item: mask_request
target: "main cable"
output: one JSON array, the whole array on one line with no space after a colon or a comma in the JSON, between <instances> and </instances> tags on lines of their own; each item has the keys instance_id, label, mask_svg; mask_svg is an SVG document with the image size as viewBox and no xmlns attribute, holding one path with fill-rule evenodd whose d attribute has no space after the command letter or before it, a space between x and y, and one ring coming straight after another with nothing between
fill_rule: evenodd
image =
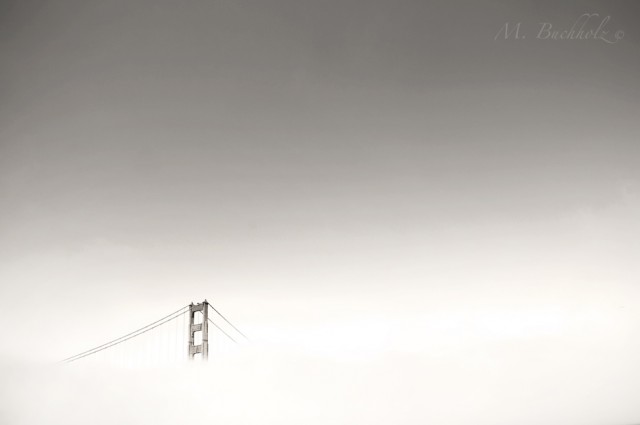
<instances>
[{"instance_id":1,"label":"main cable","mask_svg":"<svg viewBox=\"0 0 640 425\"><path fill-rule=\"evenodd\" d=\"M211 303L207 302L208 305L224 320L235 330L241 335L248 341L249 341L249 338L245 335L236 327L219 312Z\"/></svg>"},{"instance_id":2,"label":"main cable","mask_svg":"<svg viewBox=\"0 0 640 425\"><path fill-rule=\"evenodd\" d=\"M152 329L178 317L185 312L189 305L187 305L166 316L123 336L88 350L61 360L60 363L68 363L98 352L111 347L148 331ZM164 322L163 321L170 318Z\"/></svg>"},{"instance_id":3,"label":"main cable","mask_svg":"<svg viewBox=\"0 0 640 425\"><path fill-rule=\"evenodd\" d=\"M209 318L206 319L211 323L225 335L232 341L237 344L237 341L234 339L226 332L219 326Z\"/></svg>"},{"instance_id":4,"label":"main cable","mask_svg":"<svg viewBox=\"0 0 640 425\"><path fill-rule=\"evenodd\" d=\"M119 341L113 344L100 349L75 358L71 360L66 361L65 363L69 363L91 355L107 349L143 334L153 329L169 322L176 319L182 315L187 312L183 312L167 320L152 327L148 328L141 332L135 335L133 335L125 339Z\"/></svg>"},{"instance_id":5,"label":"main cable","mask_svg":"<svg viewBox=\"0 0 640 425\"><path fill-rule=\"evenodd\" d=\"M106 346L101 346L104 348L97 349L97 348L92 351L87 352L82 355L77 355L69 360L64 360L60 362L68 363L72 362L110 348L128 340L134 338L143 334L180 317L186 313L186 311L178 313L174 316L167 319L160 323L156 322L153 322L158 324L154 326L149 327L138 333L134 335L132 334L126 338L118 340L118 341Z\"/></svg>"}]
</instances>

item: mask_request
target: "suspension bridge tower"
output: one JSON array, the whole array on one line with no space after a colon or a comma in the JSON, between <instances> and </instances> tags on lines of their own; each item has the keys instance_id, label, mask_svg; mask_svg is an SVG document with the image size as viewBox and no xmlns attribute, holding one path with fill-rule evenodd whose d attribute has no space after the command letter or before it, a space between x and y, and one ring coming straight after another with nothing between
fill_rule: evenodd
<instances>
[{"instance_id":1,"label":"suspension bridge tower","mask_svg":"<svg viewBox=\"0 0 640 425\"><path fill-rule=\"evenodd\" d=\"M209 304L206 299L202 303L196 304L191 303L189 306L189 335L188 356L190 360L194 359L196 354L201 353L204 361L208 360L208 354L209 350L208 343L208 308ZM196 313L201 311L202 317L202 321L196 324ZM201 344L196 344L196 339L201 339ZM202 334L195 335L200 332ZM201 338L196 337L201 336Z\"/></svg>"}]
</instances>

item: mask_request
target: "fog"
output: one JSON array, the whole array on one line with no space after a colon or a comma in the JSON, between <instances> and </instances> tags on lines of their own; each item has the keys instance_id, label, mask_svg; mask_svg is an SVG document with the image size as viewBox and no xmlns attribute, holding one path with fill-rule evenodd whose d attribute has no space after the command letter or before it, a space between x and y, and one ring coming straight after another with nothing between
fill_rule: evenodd
<instances>
[{"instance_id":1,"label":"fog","mask_svg":"<svg viewBox=\"0 0 640 425\"><path fill-rule=\"evenodd\" d=\"M640 338L640 166L640 56L640 2L459 2L404 0L28 1L0 1L0 405L0 425L169 423L196 421L225 424L621 424L640 423ZM187 304L207 299L249 337L235 344L214 328L209 362L186 362L183 318L113 349L64 365L58 361L130 332ZM568 31L583 14L605 21L607 34L587 39L535 38L540 25Z\"/></svg>"},{"instance_id":2,"label":"fog","mask_svg":"<svg viewBox=\"0 0 640 425\"><path fill-rule=\"evenodd\" d=\"M193 363L187 366L137 369L83 366L75 363L66 366L2 365L2 423L21 424L143 423L166 424L189 420L201 420L231 424L348 423L388 423L413 424L428 421L450 424L568 423L582 424L631 423L637 413L634 393L628 384L640 377L633 363L638 353L637 346L630 351L622 336L607 335L611 329L625 325L624 317L598 319L579 317L571 323L549 314L545 315L544 330L536 329L536 320L523 314L505 318L493 316L494 325L467 323L476 321L471 313L455 322L431 317L428 326L436 330L410 329L442 342L430 342L428 351L379 350L364 346L345 348L338 337L339 346L324 350L320 345L331 343L332 338L314 333L316 346L312 353L253 346L239 349L231 355L212 357L208 363ZM367 326L360 324L346 327L353 332L367 332ZM476 330L480 328L491 337L478 337ZM445 331L449 341L443 342L437 335ZM507 328L494 324L509 322ZM345 359L343 350L352 352ZM469 339L467 332L477 335ZM533 333L539 337L523 337Z\"/></svg>"}]
</instances>

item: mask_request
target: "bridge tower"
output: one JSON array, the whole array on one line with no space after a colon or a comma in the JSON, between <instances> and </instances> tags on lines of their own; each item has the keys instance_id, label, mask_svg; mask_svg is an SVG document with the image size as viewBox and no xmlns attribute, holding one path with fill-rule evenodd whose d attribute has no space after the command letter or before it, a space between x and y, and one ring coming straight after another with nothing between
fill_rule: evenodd
<instances>
[{"instance_id":1,"label":"bridge tower","mask_svg":"<svg viewBox=\"0 0 640 425\"><path fill-rule=\"evenodd\" d=\"M208 303L206 299L202 303L196 304L191 303L189 306L189 336L188 355L190 360L194 359L196 353L202 353L202 359L207 362L208 358L208 353L209 349L208 344ZM195 337L197 332L201 332L202 339L202 343L197 345L195 343ZM196 323L196 313L201 311L202 322Z\"/></svg>"}]
</instances>

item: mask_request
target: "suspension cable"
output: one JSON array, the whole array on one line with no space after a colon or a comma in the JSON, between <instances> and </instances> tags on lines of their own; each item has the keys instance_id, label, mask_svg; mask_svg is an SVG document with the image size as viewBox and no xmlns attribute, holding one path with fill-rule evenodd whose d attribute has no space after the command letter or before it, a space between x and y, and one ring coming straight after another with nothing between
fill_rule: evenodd
<instances>
[{"instance_id":1,"label":"suspension cable","mask_svg":"<svg viewBox=\"0 0 640 425\"><path fill-rule=\"evenodd\" d=\"M211 323L226 336L232 341L237 344L237 341L234 339L226 332L219 326L209 318L207 318L210 323Z\"/></svg>"},{"instance_id":2,"label":"suspension cable","mask_svg":"<svg viewBox=\"0 0 640 425\"><path fill-rule=\"evenodd\" d=\"M248 341L249 341L249 338L245 335L219 312L211 303L207 302L208 305L225 321L235 330Z\"/></svg>"},{"instance_id":3,"label":"suspension cable","mask_svg":"<svg viewBox=\"0 0 640 425\"><path fill-rule=\"evenodd\" d=\"M147 325L140 328L125 335L93 348L61 360L60 363L68 363L90 355L106 349L147 332L152 329L176 318L181 316L189 306L187 305L172 313Z\"/></svg>"}]
</instances>

